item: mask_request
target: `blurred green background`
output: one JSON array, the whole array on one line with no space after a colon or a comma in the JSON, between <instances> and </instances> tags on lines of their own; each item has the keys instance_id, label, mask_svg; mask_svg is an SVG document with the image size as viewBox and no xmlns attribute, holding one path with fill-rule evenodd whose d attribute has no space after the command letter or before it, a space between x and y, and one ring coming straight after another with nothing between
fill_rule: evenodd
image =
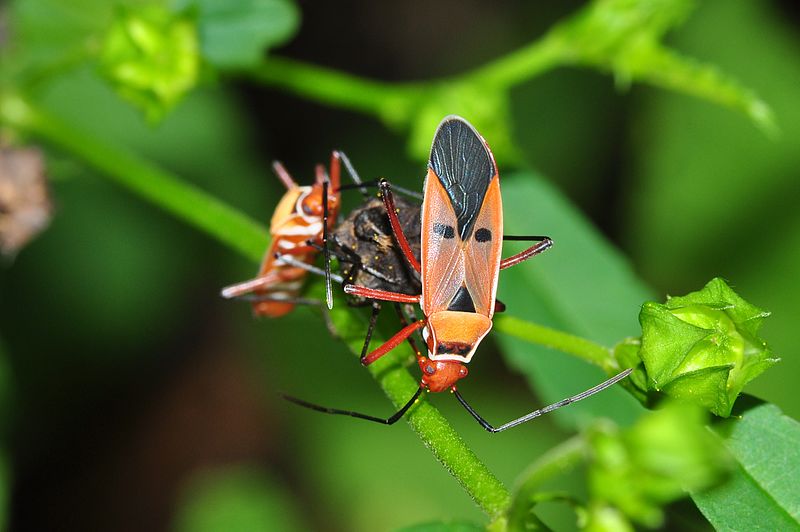
<instances>
[{"instance_id":1,"label":"blurred green background","mask_svg":"<svg viewBox=\"0 0 800 532\"><path fill-rule=\"evenodd\" d=\"M331 340L315 313L303 308L280 320L252 320L247 306L220 300L219 287L251 276L256 268L216 242L91 172L64 152L46 150L55 213L50 228L0 269L0 340L4 446L12 474L7 514L13 530L259 530L284 522L286 530L389 530L432 519L483 519L479 511L406 426L387 427L316 415L284 404L275 393L283 391L329 404L389 414L392 407L343 345ZM752 88L773 107L782 135L771 140L742 115L701 100L640 85L620 91L610 76L587 70L557 69L513 90L510 127L523 161L561 189L624 254L657 297L697 290L715 275L725 277L744 298L773 313L761 333L784 362L755 381L746 391L779 405L787 414L800 418L800 401L794 389L800 370L795 343L800 259L800 141L800 10L790 1L707 0L668 38L668 43L685 54L714 64ZM152 127L88 66L80 66L45 82L39 89L42 105L64 119L154 161L266 224L282 191L269 163L279 158L299 181L311 181L314 163L327 161L331 149L344 149L365 178L384 176L409 188L419 188L425 167L407 155L405 137L366 115L334 109L242 80L216 80L191 93L160 125ZM302 27L278 54L389 82L455 75L525 44L583 4L572 1L547 4L528 2L354 2L301 3ZM507 484L535 457L564 437L563 429L547 418L501 435L488 436L448 397L432 398L471 446ZM471 368L470 394L490 420L508 419L541 402L518 375L503 366L490 339Z\"/></svg>"}]
</instances>

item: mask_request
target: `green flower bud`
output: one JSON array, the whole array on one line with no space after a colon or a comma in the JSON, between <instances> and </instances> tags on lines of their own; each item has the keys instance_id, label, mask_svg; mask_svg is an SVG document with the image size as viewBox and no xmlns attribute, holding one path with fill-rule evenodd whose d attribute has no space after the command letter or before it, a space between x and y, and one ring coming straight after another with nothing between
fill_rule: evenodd
<instances>
[{"instance_id":1,"label":"green flower bud","mask_svg":"<svg viewBox=\"0 0 800 532\"><path fill-rule=\"evenodd\" d=\"M649 388L673 397L699 404L720 416L727 417L737 396L747 383L778 361L757 334L763 318L770 315L743 300L721 279L715 278L701 290L681 297L671 297L663 304L650 302L643 305L640 315L642 330L641 348L639 354L645 366Z\"/></svg>"},{"instance_id":2,"label":"green flower bud","mask_svg":"<svg viewBox=\"0 0 800 532\"><path fill-rule=\"evenodd\" d=\"M603 504L591 504L583 513L579 522L579 528L585 532L633 532L635 530L624 514L614 507Z\"/></svg>"},{"instance_id":3,"label":"green flower bud","mask_svg":"<svg viewBox=\"0 0 800 532\"><path fill-rule=\"evenodd\" d=\"M589 485L593 508L615 507L631 519L643 525L652 527L659 526L664 518L661 507L685 495L685 490L700 490L715 483L730 463L730 458L720 443L704 426L706 414L698 407L683 403L671 403L664 408L646 414L632 428L622 431L607 422L599 425L587 434L591 450L591 459L589 469ZM601 516L590 511L590 521L594 521L596 529L601 529L599 520ZM606 511L604 520L620 518Z\"/></svg>"},{"instance_id":4,"label":"green flower bud","mask_svg":"<svg viewBox=\"0 0 800 532\"><path fill-rule=\"evenodd\" d=\"M198 37L194 22L185 15L174 14L162 6L139 7L134 13L119 9L103 44L101 54L101 71L111 82L120 95L144 111L149 122L158 122L197 83L200 64Z\"/></svg>"}]
</instances>

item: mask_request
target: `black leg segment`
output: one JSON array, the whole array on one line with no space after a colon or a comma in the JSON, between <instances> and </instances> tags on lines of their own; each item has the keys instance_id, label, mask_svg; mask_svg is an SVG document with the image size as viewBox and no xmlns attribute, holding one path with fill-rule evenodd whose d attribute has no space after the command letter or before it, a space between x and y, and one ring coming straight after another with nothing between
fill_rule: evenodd
<instances>
[{"instance_id":1,"label":"black leg segment","mask_svg":"<svg viewBox=\"0 0 800 532\"><path fill-rule=\"evenodd\" d=\"M590 389L535 411L497 427L494 427L483 418L467 403L458 390L454 390L454 394L457 399L481 426L488 431L494 433L501 432L507 429L511 428L562 407L586 398L599 392L615 384L629 375L633 369L626 369L608 380Z\"/></svg>"},{"instance_id":2,"label":"black leg segment","mask_svg":"<svg viewBox=\"0 0 800 532\"><path fill-rule=\"evenodd\" d=\"M381 418L353 411L325 407L294 397L283 394L280 395L287 400L302 407L324 413L336 415L343 415L387 425L391 425L398 421L413 405L419 397L423 389L420 387L406 404L394 414L388 418Z\"/></svg>"}]
</instances>

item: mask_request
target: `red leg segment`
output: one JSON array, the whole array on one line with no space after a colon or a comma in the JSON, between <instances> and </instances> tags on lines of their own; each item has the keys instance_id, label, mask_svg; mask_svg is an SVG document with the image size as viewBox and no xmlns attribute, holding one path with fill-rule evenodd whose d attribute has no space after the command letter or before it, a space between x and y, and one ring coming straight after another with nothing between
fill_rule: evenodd
<instances>
[{"instance_id":1,"label":"red leg segment","mask_svg":"<svg viewBox=\"0 0 800 532\"><path fill-rule=\"evenodd\" d=\"M415 331L425 326L425 320L419 320L405 327L382 345L361 359L361 363L364 365L369 365L396 347L407 339Z\"/></svg>"},{"instance_id":2,"label":"red leg segment","mask_svg":"<svg viewBox=\"0 0 800 532\"><path fill-rule=\"evenodd\" d=\"M550 238L540 242L521 252L512 256L502 260L500 264L500 270L505 269L520 263L550 248L554 244Z\"/></svg>"},{"instance_id":3,"label":"red leg segment","mask_svg":"<svg viewBox=\"0 0 800 532\"><path fill-rule=\"evenodd\" d=\"M348 284L344 286L344 293L372 299L402 303L419 303L420 295L410 295L387 291L369 288L361 286Z\"/></svg>"},{"instance_id":4,"label":"red leg segment","mask_svg":"<svg viewBox=\"0 0 800 532\"><path fill-rule=\"evenodd\" d=\"M273 161L273 169L277 176L287 189L292 189L298 186L284 166L278 161Z\"/></svg>"},{"instance_id":5,"label":"red leg segment","mask_svg":"<svg viewBox=\"0 0 800 532\"><path fill-rule=\"evenodd\" d=\"M397 212L389 184L386 180L381 179L379 183L379 187L381 191L381 195L388 214L391 226L396 239L408 263L414 268L416 272L421 273L421 267L419 262L414 255L406 237L405 236L397 216Z\"/></svg>"}]
</instances>

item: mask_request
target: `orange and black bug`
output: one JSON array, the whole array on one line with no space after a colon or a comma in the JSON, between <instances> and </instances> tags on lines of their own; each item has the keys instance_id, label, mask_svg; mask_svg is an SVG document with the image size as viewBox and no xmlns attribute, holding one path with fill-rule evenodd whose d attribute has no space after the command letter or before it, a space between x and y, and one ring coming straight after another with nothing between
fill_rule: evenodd
<instances>
[{"instance_id":1,"label":"orange and black bug","mask_svg":"<svg viewBox=\"0 0 800 532\"><path fill-rule=\"evenodd\" d=\"M417 361L422 373L419 389L398 412L386 419L351 411L323 407L291 397L286 398L302 406L327 413L346 415L390 425L402 417L425 389L434 392L451 390L462 405L489 432L499 432L596 393L625 378L632 370L626 370L591 389L496 427L492 426L471 407L457 390L456 383L468 374L466 365L472 358L478 345L490 330L497 303L496 294L499 271L515 265L544 251L553 245L550 238L537 236L504 236L501 199L497 167L488 145L472 126L460 117L448 116L439 126L434 137L424 188L421 225L421 260L416 259L401 226L389 185L385 181L381 183L383 198L396 239L408 262L421 276L421 294L412 295L355 285L345 285L345 293L368 298L399 303L418 303L425 317L405 327L377 349L362 357L362 363L368 365L384 355L421 328L428 355L417 354ZM503 239L537 241L532 247L505 259L500 258Z\"/></svg>"},{"instance_id":2,"label":"orange and black bug","mask_svg":"<svg viewBox=\"0 0 800 532\"><path fill-rule=\"evenodd\" d=\"M309 268L318 254L320 249L327 249L326 243L328 234L338 215L340 200L340 169L342 155L338 152L332 152L329 177L322 165L317 165L315 184L308 186L299 186L292 178L280 162L274 162L273 167L278 177L287 189L273 214L270 225L271 242L255 278L222 289L222 297L247 299L252 302L254 313L259 316L279 317L291 312L296 304L320 304L316 301L298 297ZM326 296L328 309L332 306L332 296L329 281ZM325 276L330 279L330 261L326 259Z\"/></svg>"}]
</instances>

